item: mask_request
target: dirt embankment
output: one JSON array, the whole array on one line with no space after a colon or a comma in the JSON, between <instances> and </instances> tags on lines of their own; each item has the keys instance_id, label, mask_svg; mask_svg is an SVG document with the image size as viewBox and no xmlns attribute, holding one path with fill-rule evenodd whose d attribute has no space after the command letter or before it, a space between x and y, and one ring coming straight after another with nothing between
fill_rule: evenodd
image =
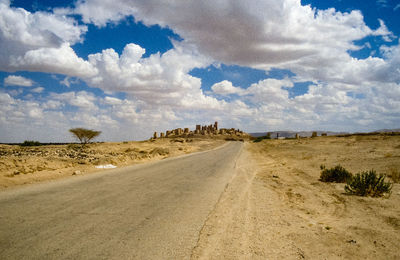
<instances>
[{"instance_id":1,"label":"dirt embankment","mask_svg":"<svg viewBox=\"0 0 400 260\"><path fill-rule=\"evenodd\" d=\"M16 145L0 145L0 189L25 184L60 178L76 174L76 175L89 173L99 171L95 166L107 165L111 164L118 167L134 164L163 159L169 157L210 149L223 144L225 140L201 139L185 139L181 138L169 139L165 138L151 141L135 142L109 143L95 143L87 145L83 148L79 144L63 145L52 145L29 147L23 147Z\"/></svg>"},{"instance_id":2,"label":"dirt embankment","mask_svg":"<svg viewBox=\"0 0 400 260\"><path fill-rule=\"evenodd\" d=\"M259 143L247 143L238 163L237 174L226 189L214 211L210 215L201 233L199 242L192 255L193 259L400 259L400 252L398 246L400 239L400 184L394 184L391 195L388 199L353 196L344 194L344 184L331 184L318 181L320 174L319 166L324 163L328 168L340 164L353 173L373 169L380 173L389 173L400 169L400 136L351 136L349 137L323 137L295 140L265 140Z\"/></svg>"}]
</instances>

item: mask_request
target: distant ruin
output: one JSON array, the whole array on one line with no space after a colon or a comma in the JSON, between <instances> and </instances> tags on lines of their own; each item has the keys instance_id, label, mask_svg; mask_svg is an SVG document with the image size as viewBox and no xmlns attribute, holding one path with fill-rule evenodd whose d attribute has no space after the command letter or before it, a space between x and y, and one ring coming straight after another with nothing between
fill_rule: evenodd
<instances>
[{"instance_id":1,"label":"distant ruin","mask_svg":"<svg viewBox=\"0 0 400 260\"><path fill-rule=\"evenodd\" d=\"M195 130L189 130L189 128L179 128L171 130L167 130L164 135L162 131L159 136L157 132L154 132L153 139L162 138L186 137L190 137L213 136L248 136L248 134L238 129L232 128L228 129L224 128L218 128L218 121L213 124L201 126L203 125L196 125Z\"/></svg>"}]
</instances>

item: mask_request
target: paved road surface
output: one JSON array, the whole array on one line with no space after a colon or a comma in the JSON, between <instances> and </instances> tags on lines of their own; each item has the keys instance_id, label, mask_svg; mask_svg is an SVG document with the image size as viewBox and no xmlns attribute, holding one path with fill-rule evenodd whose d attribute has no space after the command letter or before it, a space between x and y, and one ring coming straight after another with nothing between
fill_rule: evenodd
<instances>
[{"instance_id":1,"label":"paved road surface","mask_svg":"<svg viewBox=\"0 0 400 260\"><path fill-rule=\"evenodd\" d=\"M91 175L69 178L65 180L28 186L16 189L0 192L0 259L186 259L190 257L191 252L197 241L199 233L208 215L215 205L234 172L235 163L242 146L242 142L232 142L218 149L177 158L166 159L158 162L128 167Z\"/></svg>"}]
</instances>

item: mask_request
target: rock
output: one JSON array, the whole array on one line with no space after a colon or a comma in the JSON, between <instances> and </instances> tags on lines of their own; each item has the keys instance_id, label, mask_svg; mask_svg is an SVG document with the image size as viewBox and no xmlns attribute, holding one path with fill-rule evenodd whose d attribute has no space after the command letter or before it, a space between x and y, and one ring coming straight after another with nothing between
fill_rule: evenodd
<instances>
[{"instance_id":1,"label":"rock","mask_svg":"<svg viewBox=\"0 0 400 260\"><path fill-rule=\"evenodd\" d=\"M108 164L106 165L101 165L95 166L95 168L102 169L109 169L116 168L118 167L112 164Z\"/></svg>"},{"instance_id":2,"label":"rock","mask_svg":"<svg viewBox=\"0 0 400 260\"><path fill-rule=\"evenodd\" d=\"M72 175L78 175L82 174L81 171L77 170L75 171L74 171Z\"/></svg>"}]
</instances>

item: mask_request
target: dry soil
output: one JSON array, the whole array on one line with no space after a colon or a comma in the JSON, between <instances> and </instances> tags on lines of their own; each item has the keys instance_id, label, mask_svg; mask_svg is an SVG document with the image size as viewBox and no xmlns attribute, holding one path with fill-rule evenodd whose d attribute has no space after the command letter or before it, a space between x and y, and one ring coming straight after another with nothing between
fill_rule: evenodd
<instances>
[{"instance_id":1,"label":"dry soil","mask_svg":"<svg viewBox=\"0 0 400 260\"><path fill-rule=\"evenodd\" d=\"M15 187L16 186L49 180L62 178L73 175L79 175L102 171L96 168L96 166L111 164L118 167L158 160L166 158L214 148L224 143L223 140L204 139L196 138L189 139L177 138L166 138L156 140L137 142L105 143L94 143L86 145L83 149L81 145L76 144L64 145L51 145L28 147L22 147L18 145L0 145L0 189Z\"/></svg>"},{"instance_id":2,"label":"dry soil","mask_svg":"<svg viewBox=\"0 0 400 260\"><path fill-rule=\"evenodd\" d=\"M400 184L394 184L391 196L387 198L374 198L345 195L344 184L323 183L319 181L321 163L331 167L339 164L354 173L361 171L373 169L380 173L394 173L400 169L400 136L377 136L328 137L308 138L297 140L265 140L259 143L247 143L238 163L236 176L226 189L214 211L210 215L202 230L198 244L191 256L195 259L400 259L399 243L400 239Z\"/></svg>"}]
</instances>

